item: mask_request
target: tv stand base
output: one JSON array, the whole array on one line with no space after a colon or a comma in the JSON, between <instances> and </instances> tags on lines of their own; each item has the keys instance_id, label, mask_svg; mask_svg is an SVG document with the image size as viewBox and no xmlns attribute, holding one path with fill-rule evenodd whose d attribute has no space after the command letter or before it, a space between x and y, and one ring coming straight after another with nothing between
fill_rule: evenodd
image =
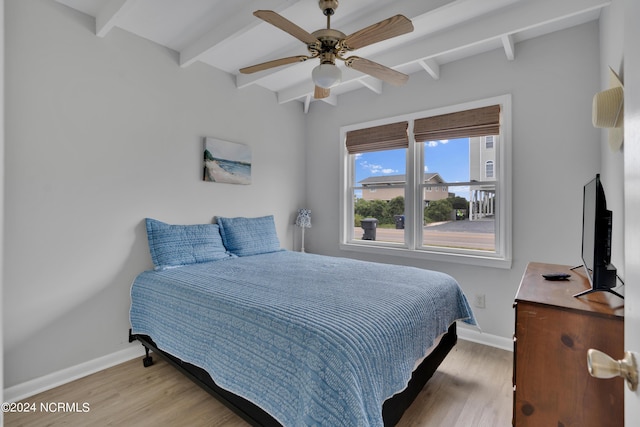
<instances>
[{"instance_id":1,"label":"tv stand base","mask_svg":"<svg viewBox=\"0 0 640 427\"><path fill-rule=\"evenodd\" d=\"M572 271L580 268L581 267L585 267L587 276L593 276L588 280L593 287L572 296L577 297L596 292L609 292L623 299L624 299L624 296L611 289L616 287L618 278L616 268L612 264L608 264L603 268L599 268L595 273L589 270L583 265L570 268Z\"/></svg>"},{"instance_id":2,"label":"tv stand base","mask_svg":"<svg viewBox=\"0 0 640 427\"><path fill-rule=\"evenodd\" d=\"M623 299L624 299L624 296L611 289L607 288L603 289L596 289L592 288L584 291L577 294L573 295L575 297L579 297L588 294L596 292L609 292Z\"/></svg>"}]
</instances>

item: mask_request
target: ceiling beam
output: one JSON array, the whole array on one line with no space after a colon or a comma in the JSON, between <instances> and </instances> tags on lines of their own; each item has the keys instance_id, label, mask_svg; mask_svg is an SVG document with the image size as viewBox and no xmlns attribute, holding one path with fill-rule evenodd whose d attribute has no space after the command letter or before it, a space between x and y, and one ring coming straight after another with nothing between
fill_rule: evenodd
<instances>
[{"instance_id":1,"label":"ceiling beam","mask_svg":"<svg viewBox=\"0 0 640 427\"><path fill-rule=\"evenodd\" d=\"M304 101L304 105L303 108L304 114L307 114L309 110L310 105L312 96L313 95L309 94L305 97Z\"/></svg>"},{"instance_id":2,"label":"ceiling beam","mask_svg":"<svg viewBox=\"0 0 640 427\"><path fill-rule=\"evenodd\" d=\"M461 0L430 0L428 1L394 1L380 2L385 5L372 10L370 13L368 8L365 12L354 15L343 15L339 8L332 19L332 27L340 28L341 31L348 35L367 26L386 19L397 14L401 14L413 21L440 11L440 9L459 2Z\"/></svg>"},{"instance_id":3,"label":"ceiling beam","mask_svg":"<svg viewBox=\"0 0 640 427\"><path fill-rule=\"evenodd\" d=\"M116 25L118 20L122 15L126 14L131 7L135 2L135 0L110 0L103 6L97 14L95 19L96 21L96 35L99 37L105 37L110 30Z\"/></svg>"},{"instance_id":4,"label":"ceiling beam","mask_svg":"<svg viewBox=\"0 0 640 427\"><path fill-rule=\"evenodd\" d=\"M338 102L338 98L336 95L331 95L328 97L324 98L314 101L318 102L318 101L327 103L333 106L337 106Z\"/></svg>"},{"instance_id":5,"label":"ceiling beam","mask_svg":"<svg viewBox=\"0 0 640 427\"><path fill-rule=\"evenodd\" d=\"M210 50L223 43L227 40L239 35L243 34L255 27L264 22L253 15L254 10L256 6L255 2L251 2L228 19L225 20L223 24L217 26L209 31L200 38L180 51L180 67L186 67L191 65ZM301 0L261 0L260 5L260 9L268 9L280 12Z\"/></svg>"},{"instance_id":6,"label":"ceiling beam","mask_svg":"<svg viewBox=\"0 0 640 427\"><path fill-rule=\"evenodd\" d=\"M428 73L429 73L434 80L438 80L440 76L440 67L438 63L433 59L429 58L427 59L423 59L418 61L419 65Z\"/></svg>"},{"instance_id":7,"label":"ceiling beam","mask_svg":"<svg viewBox=\"0 0 640 427\"><path fill-rule=\"evenodd\" d=\"M277 92L277 100L279 104L283 104L291 101L298 100L309 95L314 93L314 86L309 75L309 81L301 84L286 88Z\"/></svg>"},{"instance_id":8,"label":"ceiling beam","mask_svg":"<svg viewBox=\"0 0 640 427\"><path fill-rule=\"evenodd\" d=\"M509 34L504 34L501 38L505 53L506 56L509 61L513 61L515 58L515 48L514 43L513 36Z\"/></svg>"},{"instance_id":9,"label":"ceiling beam","mask_svg":"<svg viewBox=\"0 0 640 427\"><path fill-rule=\"evenodd\" d=\"M382 94L383 86L383 82L380 80L373 78L363 78L358 80L358 83L374 92L375 93L379 95Z\"/></svg>"}]
</instances>

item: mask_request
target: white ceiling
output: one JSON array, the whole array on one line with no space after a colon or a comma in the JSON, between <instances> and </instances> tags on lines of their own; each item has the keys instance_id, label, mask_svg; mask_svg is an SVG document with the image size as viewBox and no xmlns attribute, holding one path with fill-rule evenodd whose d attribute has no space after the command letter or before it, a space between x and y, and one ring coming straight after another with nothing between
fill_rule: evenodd
<instances>
[{"instance_id":1,"label":"white ceiling","mask_svg":"<svg viewBox=\"0 0 640 427\"><path fill-rule=\"evenodd\" d=\"M321 100L314 100L311 71L317 64L316 60L293 64L248 75L238 73L240 68L283 57L308 54L306 46L292 36L254 16L252 11L260 9L274 10L310 33L326 27L326 19L315 0L55 0L96 19L96 36L105 38L114 26L177 51L180 59L176 66L187 67L197 60L233 75L239 90L257 84L276 93L279 104L294 101L302 102L306 112L311 102L326 102L337 105L340 94L365 87L378 94L395 88L340 64L343 74L343 82L331 91L331 96ZM494 49L503 49L506 61L517 59L517 44L521 41L598 19L602 8L611 4L608 0L340 0L340 4L331 20L331 27L348 34L397 14L402 14L411 20L415 28L413 32L360 49L353 53L408 74L427 73L434 79L440 78L440 65Z\"/></svg>"}]
</instances>

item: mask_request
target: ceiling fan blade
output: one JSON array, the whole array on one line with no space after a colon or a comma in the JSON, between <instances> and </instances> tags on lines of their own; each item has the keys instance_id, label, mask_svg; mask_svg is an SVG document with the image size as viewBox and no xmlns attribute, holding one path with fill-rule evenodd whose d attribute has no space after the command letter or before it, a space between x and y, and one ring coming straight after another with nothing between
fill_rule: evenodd
<instances>
[{"instance_id":1,"label":"ceiling fan blade","mask_svg":"<svg viewBox=\"0 0 640 427\"><path fill-rule=\"evenodd\" d=\"M346 37L344 41L345 47L349 50L354 50L375 43L407 33L412 32L414 28L412 23L409 19L402 15L396 15L362 29Z\"/></svg>"},{"instance_id":2,"label":"ceiling fan blade","mask_svg":"<svg viewBox=\"0 0 640 427\"><path fill-rule=\"evenodd\" d=\"M305 30L273 11L267 10L257 10L252 14L257 17L288 33L304 43L308 45L318 43L318 39Z\"/></svg>"},{"instance_id":3,"label":"ceiling fan blade","mask_svg":"<svg viewBox=\"0 0 640 427\"><path fill-rule=\"evenodd\" d=\"M324 88L317 86L315 86L314 94L314 98L317 99L321 99L329 97L330 93L330 89L328 88Z\"/></svg>"},{"instance_id":4,"label":"ceiling fan blade","mask_svg":"<svg viewBox=\"0 0 640 427\"><path fill-rule=\"evenodd\" d=\"M360 57L353 56L345 59L345 64L354 69L379 79L396 86L404 85L410 76L407 75L380 64Z\"/></svg>"},{"instance_id":5,"label":"ceiling fan blade","mask_svg":"<svg viewBox=\"0 0 640 427\"><path fill-rule=\"evenodd\" d=\"M277 59L258 64L240 69L240 73L245 74L249 74L281 66L298 62L303 62L310 58L309 56L295 56Z\"/></svg>"}]
</instances>

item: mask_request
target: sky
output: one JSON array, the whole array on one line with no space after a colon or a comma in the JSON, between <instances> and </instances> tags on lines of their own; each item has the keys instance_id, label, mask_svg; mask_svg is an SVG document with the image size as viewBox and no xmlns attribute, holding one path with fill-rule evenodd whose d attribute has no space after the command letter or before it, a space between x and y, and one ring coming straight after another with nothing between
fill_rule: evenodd
<instances>
[{"instance_id":1,"label":"sky","mask_svg":"<svg viewBox=\"0 0 640 427\"><path fill-rule=\"evenodd\" d=\"M468 137L463 139L432 141L425 143L425 173L438 173L447 182L469 182L469 148ZM391 151L363 153L358 156L355 161L356 173L356 183L370 176L399 175L406 173L405 149Z\"/></svg>"},{"instance_id":2,"label":"sky","mask_svg":"<svg viewBox=\"0 0 640 427\"><path fill-rule=\"evenodd\" d=\"M242 144L221 140L214 138L205 138L205 148L209 150L213 157L220 159L235 161L240 162L251 163L251 150L249 146Z\"/></svg>"}]
</instances>

